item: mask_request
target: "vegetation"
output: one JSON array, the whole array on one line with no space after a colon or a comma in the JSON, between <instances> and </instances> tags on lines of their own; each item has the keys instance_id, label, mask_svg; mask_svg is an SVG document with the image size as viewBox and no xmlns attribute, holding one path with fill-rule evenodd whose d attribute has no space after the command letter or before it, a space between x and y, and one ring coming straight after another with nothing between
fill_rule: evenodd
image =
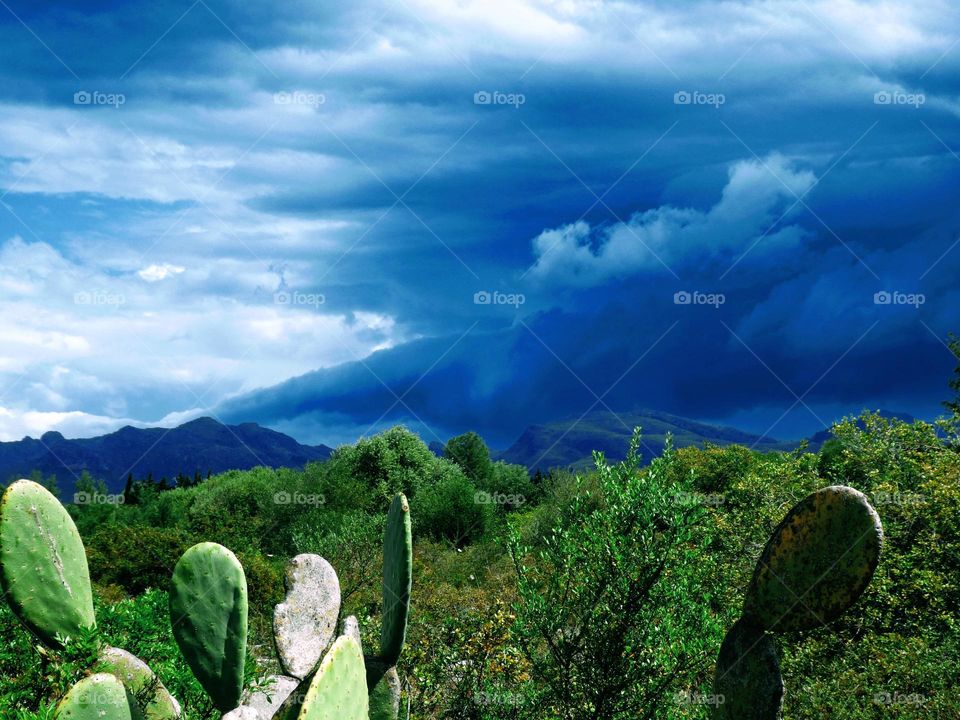
<instances>
[{"instance_id":1,"label":"vegetation","mask_svg":"<svg viewBox=\"0 0 960 720\"><path fill-rule=\"evenodd\" d=\"M212 704L186 666L170 631L168 608L169 579L183 551L200 541L218 542L234 551L248 580L250 618L246 686L278 669L269 658L272 607L283 598L283 567L298 552L320 552L338 569L343 590L343 615L357 615L365 648L380 644L383 509L395 492L407 492L413 509L415 575L407 646L397 665L412 718L705 718L711 710L713 669L724 634L742 613L744 595L767 538L791 507L818 488L845 483L865 493L882 519L886 541L873 581L852 609L824 627L780 633L776 642L785 686L783 718L931 718L960 716L960 699L952 689L960 668L960 454L949 428L866 415L839 423L823 450L757 453L739 446L678 449L643 467L634 456L614 466L598 456L593 472L553 472L533 482L523 470L491 461L477 436L456 438L439 459L415 436L400 427L336 451L329 461L297 470L258 469L225 473L164 492L151 483L132 483L136 503L109 502L67 506L84 540L95 592L96 638L79 634L58 650L42 650L3 604L0 614L0 715L21 720L48 720L54 703L75 682L96 669L95 649L102 642L129 650L148 663L183 707L185 720L216 717Z\"/></svg>"}]
</instances>

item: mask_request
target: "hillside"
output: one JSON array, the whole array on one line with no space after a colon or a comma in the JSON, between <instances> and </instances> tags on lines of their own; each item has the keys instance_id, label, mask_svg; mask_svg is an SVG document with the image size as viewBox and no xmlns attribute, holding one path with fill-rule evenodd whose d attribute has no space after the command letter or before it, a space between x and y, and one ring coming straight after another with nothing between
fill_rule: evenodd
<instances>
[{"instance_id":1,"label":"hillside","mask_svg":"<svg viewBox=\"0 0 960 720\"><path fill-rule=\"evenodd\" d=\"M206 416L173 428L136 428L128 426L107 435L81 439L67 439L59 432L47 432L38 439L28 437L15 442L0 442L0 478L7 480L39 470L46 476L54 474L65 498L72 496L77 478L85 469L94 477L106 481L110 493L121 492L130 473L140 479L150 474L157 480L163 477L173 479L180 473L191 476L198 472L204 475L232 469L247 469L261 465L273 467L302 467L309 461L326 460L332 451L328 446L304 446L287 435L250 423L226 425Z\"/></svg>"},{"instance_id":2,"label":"hillside","mask_svg":"<svg viewBox=\"0 0 960 720\"><path fill-rule=\"evenodd\" d=\"M497 459L524 465L532 471L560 467L582 468L592 466L592 451L602 451L611 460L623 459L628 448L633 427L642 427L642 451L644 462L661 453L668 433L672 433L676 447L699 445L707 442L718 445L741 444L762 451L794 449L799 443L765 438L733 428L708 424L654 410L639 410L634 412L616 414L605 411L591 412L578 421L576 418L528 427L513 445L498 454Z\"/></svg>"}]
</instances>

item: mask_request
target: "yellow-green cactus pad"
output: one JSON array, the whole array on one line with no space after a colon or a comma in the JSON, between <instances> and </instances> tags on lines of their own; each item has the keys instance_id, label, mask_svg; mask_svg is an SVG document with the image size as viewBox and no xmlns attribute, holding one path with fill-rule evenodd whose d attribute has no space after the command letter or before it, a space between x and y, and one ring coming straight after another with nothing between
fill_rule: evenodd
<instances>
[{"instance_id":1,"label":"yellow-green cactus pad","mask_svg":"<svg viewBox=\"0 0 960 720\"><path fill-rule=\"evenodd\" d=\"M56 720L141 720L142 716L137 707L134 700L117 678L110 674L102 673L87 677L77 683L57 705L54 716Z\"/></svg>"},{"instance_id":2,"label":"yellow-green cactus pad","mask_svg":"<svg viewBox=\"0 0 960 720\"><path fill-rule=\"evenodd\" d=\"M193 546L181 558L176 565L171 583L170 608L173 635L191 670L219 710L226 712L238 707L243 685L243 675L246 651L248 612L247 586L242 566L230 550L215 543L206 542Z\"/></svg>"},{"instance_id":3,"label":"yellow-green cactus pad","mask_svg":"<svg viewBox=\"0 0 960 720\"><path fill-rule=\"evenodd\" d=\"M76 637L81 629L95 626L92 592L84 547L73 521L61 503L41 485L28 480L19 480L8 487L0 501L0 583L12 610L30 631L49 647L61 647L61 642L56 638Z\"/></svg>"},{"instance_id":4,"label":"yellow-green cactus pad","mask_svg":"<svg viewBox=\"0 0 960 720\"><path fill-rule=\"evenodd\" d=\"M746 596L744 615L764 629L781 632L816 628L837 618L857 600L869 583L878 563L882 544L883 532L879 516L862 493L846 486L831 486L815 492L793 507L770 537L759 561Z\"/></svg>"},{"instance_id":5,"label":"yellow-green cactus pad","mask_svg":"<svg viewBox=\"0 0 960 720\"><path fill-rule=\"evenodd\" d=\"M711 704L711 715L714 720L775 720L780 710L784 691L784 687L775 647L770 637L761 629L742 619L731 627L722 643L717 661Z\"/></svg>"},{"instance_id":6,"label":"yellow-green cactus pad","mask_svg":"<svg viewBox=\"0 0 960 720\"><path fill-rule=\"evenodd\" d=\"M313 678L300 709L299 720L369 720L369 706L365 666L360 646L353 637L341 636L331 646Z\"/></svg>"}]
</instances>

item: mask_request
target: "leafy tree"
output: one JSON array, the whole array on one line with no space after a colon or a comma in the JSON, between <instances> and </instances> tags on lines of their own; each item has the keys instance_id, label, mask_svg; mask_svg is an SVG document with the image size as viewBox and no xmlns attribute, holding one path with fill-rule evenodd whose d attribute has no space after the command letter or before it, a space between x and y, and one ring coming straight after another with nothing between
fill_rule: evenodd
<instances>
[{"instance_id":1,"label":"leafy tree","mask_svg":"<svg viewBox=\"0 0 960 720\"><path fill-rule=\"evenodd\" d=\"M415 532L422 533L439 540L445 540L458 547L462 547L481 537L487 529L491 512L490 504L482 499L476 487L457 465L446 463L440 478L422 488L416 498L416 511L413 515Z\"/></svg>"},{"instance_id":2,"label":"leafy tree","mask_svg":"<svg viewBox=\"0 0 960 720\"><path fill-rule=\"evenodd\" d=\"M677 500L690 486L671 484L668 479L672 448L645 470L640 468L639 433L635 433L627 460L612 467L597 453L595 487L600 499L592 498L587 478L577 477L581 487L560 510L543 546L536 552L523 546L515 534L510 547L516 570L518 593L516 635L542 693L541 703L549 716L572 720L607 720L669 717L677 710L675 698L685 679L708 664L722 631L708 609L703 560L699 547L709 535L702 505Z\"/></svg>"},{"instance_id":3,"label":"leafy tree","mask_svg":"<svg viewBox=\"0 0 960 720\"><path fill-rule=\"evenodd\" d=\"M470 480L481 486L488 477L493 469L489 450L481 437L476 433L471 431L452 438L447 443L444 449L444 457L458 465Z\"/></svg>"}]
</instances>

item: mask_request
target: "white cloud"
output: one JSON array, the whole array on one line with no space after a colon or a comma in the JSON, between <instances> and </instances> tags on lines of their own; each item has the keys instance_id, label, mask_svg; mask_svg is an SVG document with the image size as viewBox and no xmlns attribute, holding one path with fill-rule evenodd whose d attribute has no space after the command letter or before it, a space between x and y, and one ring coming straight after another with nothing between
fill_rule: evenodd
<instances>
[{"instance_id":1,"label":"white cloud","mask_svg":"<svg viewBox=\"0 0 960 720\"><path fill-rule=\"evenodd\" d=\"M137 273L142 279L148 282L157 282L173 275L181 274L185 271L185 267L169 264L161 264L163 265L152 264L141 270Z\"/></svg>"},{"instance_id":2,"label":"white cloud","mask_svg":"<svg viewBox=\"0 0 960 720\"><path fill-rule=\"evenodd\" d=\"M763 236L798 197L814 184L816 178L811 171L794 169L792 162L780 155L773 155L762 161L750 160L738 162L730 169L728 181L718 202L707 211L663 206L634 214L628 221L594 229L586 222L580 221L541 233L532 241L536 259L530 273L532 277L572 286L589 286L644 270L680 267L730 255L731 251L744 252L759 239L751 254L758 256L800 241L804 234L799 228L789 225Z\"/></svg>"}]
</instances>

